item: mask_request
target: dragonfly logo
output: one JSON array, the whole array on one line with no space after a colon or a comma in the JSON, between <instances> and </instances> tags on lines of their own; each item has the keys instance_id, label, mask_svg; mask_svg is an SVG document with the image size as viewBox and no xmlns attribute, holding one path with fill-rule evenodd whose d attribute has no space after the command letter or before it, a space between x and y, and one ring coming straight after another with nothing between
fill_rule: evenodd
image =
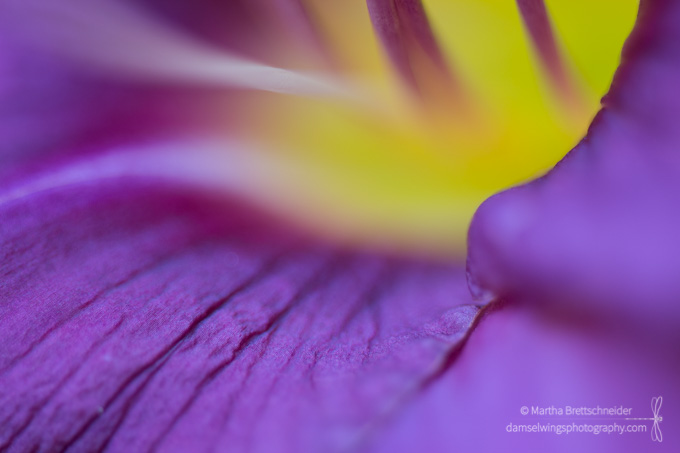
<instances>
[{"instance_id":1,"label":"dragonfly logo","mask_svg":"<svg viewBox=\"0 0 680 453\"><path fill-rule=\"evenodd\" d=\"M651 432L651 437L653 441L660 442L663 440L662 433L659 426L663 419L660 415L660 411L662 404L662 397L661 396L657 397L653 397L651 401L651 406L653 418L626 418L626 420L646 420L653 421L653 424Z\"/></svg>"}]
</instances>

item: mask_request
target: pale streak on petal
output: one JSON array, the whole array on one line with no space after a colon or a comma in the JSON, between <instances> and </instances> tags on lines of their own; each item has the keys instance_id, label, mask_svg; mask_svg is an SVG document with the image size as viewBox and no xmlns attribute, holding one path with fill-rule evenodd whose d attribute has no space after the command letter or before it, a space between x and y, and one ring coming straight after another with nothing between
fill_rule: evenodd
<instances>
[{"instance_id":1,"label":"pale streak on petal","mask_svg":"<svg viewBox=\"0 0 680 453\"><path fill-rule=\"evenodd\" d=\"M209 46L179 32L130 7L111 1L61 0L57 2L46 2L38 0L10 0L0 4L0 22L5 32L9 31L30 43L88 65L92 68L112 72L112 76L123 76L180 83L193 83L250 89L296 95L330 97L345 97L351 95L350 89L329 78L274 67L252 61Z\"/></svg>"},{"instance_id":2,"label":"pale streak on petal","mask_svg":"<svg viewBox=\"0 0 680 453\"><path fill-rule=\"evenodd\" d=\"M284 163L264 153L256 152L250 146L233 142L203 141L187 141L167 143L158 143L146 146L117 148L95 157L87 157L82 160L70 162L60 166L51 167L48 171L25 178L19 183L0 189L0 206L45 191L76 184L120 177L138 177L168 180L214 191L216 190L239 195L263 195L268 192L262 180L272 181L287 171Z\"/></svg>"},{"instance_id":3,"label":"pale streak on petal","mask_svg":"<svg viewBox=\"0 0 680 453\"><path fill-rule=\"evenodd\" d=\"M341 244L402 253L406 252L437 259L448 259L457 252L422 234L411 235L404 233L403 225L395 225L388 212L378 209L367 213L351 204L329 188L327 168L317 161L296 157L285 147L270 148L262 143L229 141L217 137L213 139L180 139L135 146L126 145L109 149L98 154L70 160L14 179L16 183L0 181L0 206L18 204L34 195L66 187L122 179L153 181L206 194L237 198L310 234ZM416 209L414 216L439 219L440 208L436 205Z\"/></svg>"},{"instance_id":4,"label":"pale streak on petal","mask_svg":"<svg viewBox=\"0 0 680 453\"><path fill-rule=\"evenodd\" d=\"M124 178L163 182L207 193L239 198L260 209L284 219L309 232L347 244L362 243L361 239L353 228L348 231L338 227L338 216L327 215L328 219L315 215L315 206L324 204L324 191L317 193L310 189L323 182L318 176L317 164L292 158L284 152L275 152L258 144L217 139L188 139L134 146L124 146L112 148L108 152L52 166L48 169L23 178L17 183L0 186L0 207L17 202L36 194L75 185ZM360 231L362 222L352 225Z\"/></svg>"}]
</instances>

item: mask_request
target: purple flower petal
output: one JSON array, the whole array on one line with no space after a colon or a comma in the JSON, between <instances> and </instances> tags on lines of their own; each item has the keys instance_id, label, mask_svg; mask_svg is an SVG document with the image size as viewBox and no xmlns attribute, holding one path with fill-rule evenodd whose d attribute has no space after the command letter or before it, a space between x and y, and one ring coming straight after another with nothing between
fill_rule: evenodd
<instances>
[{"instance_id":1,"label":"purple flower petal","mask_svg":"<svg viewBox=\"0 0 680 453\"><path fill-rule=\"evenodd\" d=\"M68 447L77 451L143 451L153 447L168 451L323 451L354 446L386 414L397 410L454 355L479 310L470 303L463 271L455 267L335 249L286 231L272 220L247 210L235 201L209 199L192 191L137 178L114 178L67 184L9 199L0 204L1 275L0 337L0 443L10 451L57 450Z\"/></svg>"},{"instance_id":2,"label":"purple flower petal","mask_svg":"<svg viewBox=\"0 0 680 453\"><path fill-rule=\"evenodd\" d=\"M482 296L485 291L494 295L519 295L578 310L593 310L609 319L621 316L659 332L675 334L680 316L680 284L677 275L680 264L680 216L676 207L680 202L680 161L677 156L680 145L680 89L677 81L680 75L680 3L673 1L643 1L635 30L627 42L613 85L585 139L550 172L539 180L491 198L478 211L470 231L469 269L473 288Z\"/></svg>"},{"instance_id":3,"label":"purple flower petal","mask_svg":"<svg viewBox=\"0 0 680 453\"><path fill-rule=\"evenodd\" d=\"M361 451L386 452L428 451L433 453L457 451L499 451L522 452L549 451L558 453L583 452L607 452L676 451L677 441L668 437L680 429L680 408L673 403L680 397L677 382L680 371L676 348L665 348L654 338L642 339L627 332L613 332L601 324L589 324L580 319L567 319L536 312L535 307L509 304L488 311L479 323L453 366L447 369L404 408L383 424ZM652 420L626 420L620 415L567 416L566 405L575 408L631 408L630 417L651 418L650 400L659 395L663 395L662 422L663 443L652 442ZM507 432L510 423L556 430L555 426L612 426L643 425L637 432L588 433L575 431L568 434L551 432ZM557 411L543 417L531 412L533 407L563 409L561 417ZM526 416L520 412L524 405L530 410Z\"/></svg>"},{"instance_id":4,"label":"purple flower petal","mask_svg":"<svg viewBox=\"0 0 680 453\"><path fill-rule=\"evenodd\" d=\"M247 209L242 202L197 190L163 175L163 168L145 175L143 156L138 156L139 173L104 158L83 166L41 161L42 170L26 169L21 161L1 168L15 180L0 183L0 450L19 451L72 449L78 451L358 451L545 450L546 438L509 437L503 430L522 405L604 404L647 408L652 395L678 400L676 349L664 334L661 344L635 330L623 332L579 309L577 321L556 310L491 305L480 319L465 286L465 275L457 266L344 250L310 239L279 225L281 221ZM470 273L475 287L498 294L597 303L606 319L631 314L656 326L661 315L670 331L677 323L677 308L671 304L674 243L669 235L677 217L668 208L676 203L673 160L678 93L670 88L677 68L675 42L678 7L671 3L646 2L639 26L605 109L582 147L544 180L492 200L480 212L471 231ZM551 451L640 451L650 446L647 436L583 440L582 436L549 440ZM411 43L436 63L439 56L419 2L394 2ZM680 418L676 406L664 413L672 434ZM473 325L478 326L463 350L462 345Z\"/></svg>"}]
</instances>

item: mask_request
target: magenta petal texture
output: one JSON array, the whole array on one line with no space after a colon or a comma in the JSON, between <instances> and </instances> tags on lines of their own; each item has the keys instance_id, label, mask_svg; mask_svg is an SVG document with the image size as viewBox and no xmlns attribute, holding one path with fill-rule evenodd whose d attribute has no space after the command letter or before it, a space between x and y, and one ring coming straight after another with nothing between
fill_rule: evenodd
<instances>
[{"instance_id":1,"label":"magenta petal texture","mask_svg":"<svg viewBox=\"0 0 680 453\"><path fill-rule=\"evenodd\" d=\"M622 62L609 92L585 139L545 176L535 181L492 197L477 212L469 234L470 253L468 262L471 285L479 297L516 296L528 297L569 310L586 310L595 315L625 319L657 332L677 337L677 325L680 320L680 280L677 273L680 268L680 213L677 208L680 204L680 29L680 1L644 0L641 5L637 24L623 51Z\"/></svg>"},{"instance_id":2,"label":"magenta petal texture","mask_svg":"<svg viewBox=\"0 0 680 453\"><path fill-rule=\"evenodd\" d=\"M337 250L269 226L273 222L230 201L210 200L188 191L126 179L77 184L35 193L0 205L2 300L0 312L0 449L11 451L146 451L153 448L169 451L332 451L364 444L377 423L417 396L422 385L449 365L479 310L471 303L461 268Z\"/></svg>"}]
</instances>

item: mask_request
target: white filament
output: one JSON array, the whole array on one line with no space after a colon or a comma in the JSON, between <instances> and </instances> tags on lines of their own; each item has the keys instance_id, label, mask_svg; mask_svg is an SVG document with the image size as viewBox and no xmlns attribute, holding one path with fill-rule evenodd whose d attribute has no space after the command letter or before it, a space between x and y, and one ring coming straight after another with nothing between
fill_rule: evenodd
<instances>
[{"instance_id":1,"label":"white filament","mask_svg":"<svg viewBox=\"0 0 680 453\"><path fill-rule=\"evenodd\" d=\"M4 0L0 5L0 26L32 44L75 60L92 68L109 71L114 75L186 83L196 83L252 89L298 95L344 97L348 90L340 84L327 78L274 67L248 60L194 39L121 1L107 0Z\"/></svg>"}]
</instances>

